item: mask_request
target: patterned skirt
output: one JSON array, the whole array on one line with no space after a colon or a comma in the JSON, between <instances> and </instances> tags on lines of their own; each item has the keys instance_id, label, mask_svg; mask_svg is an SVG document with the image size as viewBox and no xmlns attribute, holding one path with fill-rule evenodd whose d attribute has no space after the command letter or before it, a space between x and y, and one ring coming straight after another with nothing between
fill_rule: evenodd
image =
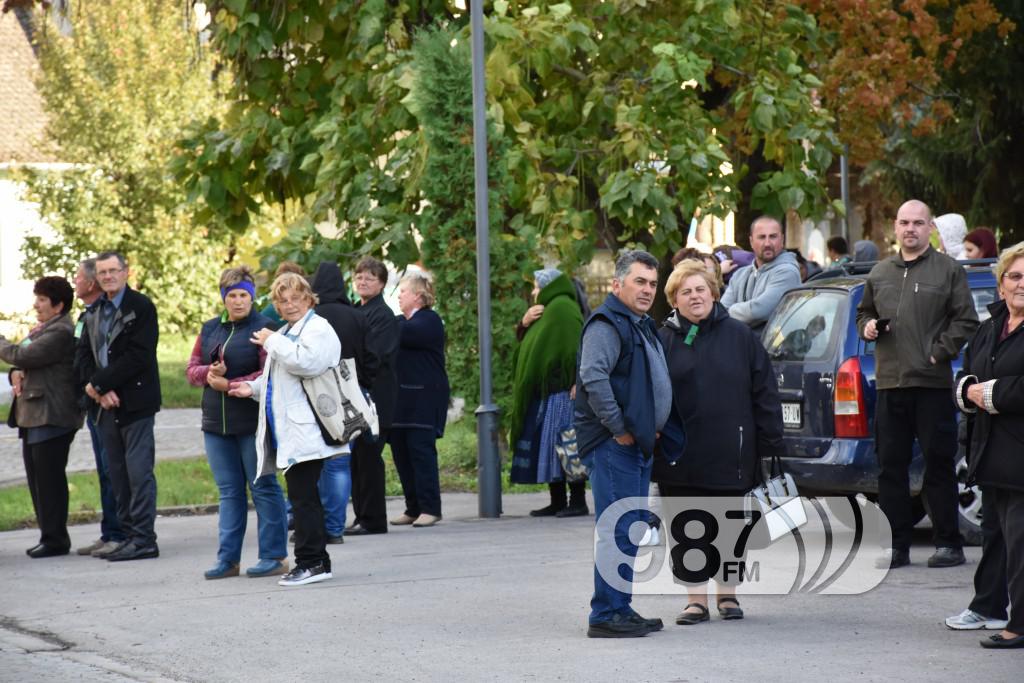
<instances>
[{"instance_id":1,"label":"patterned skirt","mask_svg":"<svg viewBox=\"0 0 1024 683\"><path fill-rule=\"evenodd\" d=\"M570 399L568 390L549 395L546 399L536 399L529 405L518 440L513 446L513 458L510 477L512 483L532 484L560 481L564 480L564 473L555 450L556 440L561 431L571 426L573 422L573 403Z\"/></svg>"}]
</instances>

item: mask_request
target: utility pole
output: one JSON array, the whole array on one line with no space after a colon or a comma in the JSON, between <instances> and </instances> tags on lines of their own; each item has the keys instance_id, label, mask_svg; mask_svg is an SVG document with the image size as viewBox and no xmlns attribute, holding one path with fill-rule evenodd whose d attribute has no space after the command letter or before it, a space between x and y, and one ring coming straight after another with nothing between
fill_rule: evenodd
<instances>
[{"instance_id":1,"label":"utility pole","mask_svg":"<svg viewBox=\"0 0 1024 683\"><path fill-rule=\"evenodd\" d=\"M482 0L470 0L471 20L474 170L478 310L478 338L480 377L480 404L475 411L477 419L478 467L478 513L482 518L498 518L501 513L501 475L498 445L498 407L493 401L491 359L492 350L490 284L489 235L489 211L485 71L485 53Z\"/></svg>"}]
</instances>

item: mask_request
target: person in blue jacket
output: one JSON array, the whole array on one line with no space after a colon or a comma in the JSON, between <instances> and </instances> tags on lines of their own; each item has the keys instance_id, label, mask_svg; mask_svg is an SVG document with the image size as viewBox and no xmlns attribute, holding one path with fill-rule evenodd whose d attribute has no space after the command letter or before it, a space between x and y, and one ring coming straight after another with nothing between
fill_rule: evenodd
<instances>
[{"instance_id":1,"label":"person in blue jacket","mask_svg":"<svg viewBox=\"0 0 1024 683\"><path fill-rule=\"evenodd\" d=\"M399 284L400 328L396 365L399 387L397 403L388 439L405 498L406 509L402 515L390 520L392 525L432 526L442 519L436 439L443 436L446 421L450 389L445 367L445 330L441 318L431 307L434 302L433 286L427 276L417 273L405 276Z\"/></svg>"}]
</instances>

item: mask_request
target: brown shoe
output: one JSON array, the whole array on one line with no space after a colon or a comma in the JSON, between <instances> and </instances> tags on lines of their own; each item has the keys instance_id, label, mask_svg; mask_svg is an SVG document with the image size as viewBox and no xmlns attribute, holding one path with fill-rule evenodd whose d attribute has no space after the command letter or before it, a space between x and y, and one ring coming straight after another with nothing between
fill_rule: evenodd
<instances>
[{"instance_id":1,"label":"brown shoe","mask_svg":"<svg viewBox=\"0 0 1024 683\"><path fill-rule=\"evenodd\" d=\"M414 523L417 519L403 513L399 516L390 520L390 524L397 526L410 525Z\"/></svg>"},{"instance_id":2,"label":"brown shoe","mask_svg":"<svg viewBox=\"0 0 1024 683\"><path fill-rule=\"evenodd\" d=\"M76 550L76 553L81 556L91 555L93 551L97 550L103 547L106 542L101 539L97 539L88 545L80 547Z\"/></svg>"},{"instance_id":3,"label":"brown shoe","mask_svg":"<svg viewBox=\"0 0 1024 683\"><path fill-rule=\"evenodd\" d=\"M412 524L412 526L417 528L433 526L443 519L440 515L436 516L425 513L422 513Z\"/></svg>"},{"instance_id":4,"label":"brown shoe","mask_svg":"<svg viewBox=\"0 0 1024 683\"><path fill-rule=\"evenodd\" d=\"M114 541L109 541L90 553L91 557L104 559L114 552L120 549L127 544L127 541L116 542Z\"/></svg>"}]
</instances>

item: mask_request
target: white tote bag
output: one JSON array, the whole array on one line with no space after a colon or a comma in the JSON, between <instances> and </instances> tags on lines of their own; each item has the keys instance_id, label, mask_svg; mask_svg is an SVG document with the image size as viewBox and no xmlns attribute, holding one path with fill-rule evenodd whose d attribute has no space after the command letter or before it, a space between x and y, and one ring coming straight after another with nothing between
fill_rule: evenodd
<instances>
[{"instance_id":1,"label":"white tote bag","mask_svg":"<svg viewBox=\"0 0 1024 683\"><path fill-rule=\"evenodd\" d=\"M376 435L379 429L378 418L374 403L358 384L354 358L342 359L338 365L313 378L303 378L302 384L311 405L324 428L333 437L343 443L348 443L359 436L368 433Z\"/></svg>"},{"instance_id":2,"label":"white tote bag","mask_svg":"<svg viewBox=\"0 0 1024 683\"><path fill-rule=\"evenodd\" d=\"M761 511L769 534L769 538L773 542L806 524L807 518L804 503L791 476L783 471L780 458L776 455L772 459L770 476L767 480L757 485L748 493L746 498L748 509L755 507Z\"/></svg>"}]
</instances>

